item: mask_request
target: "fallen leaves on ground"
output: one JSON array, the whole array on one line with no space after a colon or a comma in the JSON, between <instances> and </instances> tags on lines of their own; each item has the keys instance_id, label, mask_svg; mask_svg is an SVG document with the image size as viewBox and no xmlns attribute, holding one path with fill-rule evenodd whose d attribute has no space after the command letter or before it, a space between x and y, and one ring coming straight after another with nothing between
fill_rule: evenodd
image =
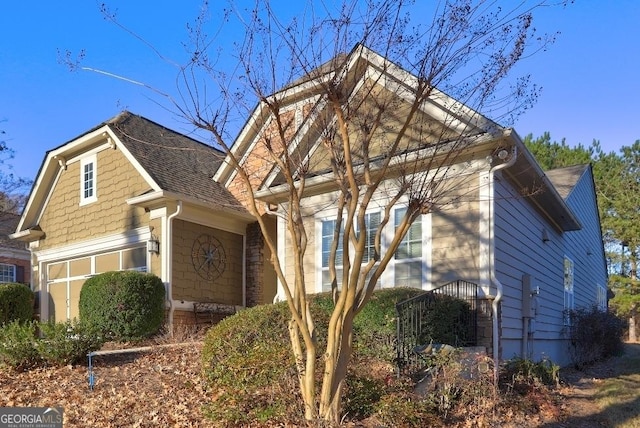
<instances>
[{"instance_id":1,"label":"fallen leaves on ground","mask_svg":"<svg viewBox=\"0 0 640 428\"><path fill-rule=\"evenodd\" d=\"M93 358L95 382L93 390L89 388L88 367L83 365L54 368L42 368L20 373L0 370L0 407L63 407L65 428L80 427L112 427L117 426L148 427L155 426L202 427L213 426L204 418L201 407L209 400L201 379L200 353L203 345L197 341L184 344L162 347L155 347L150 351L97 356Z\"/></svg>"}]
</instances>

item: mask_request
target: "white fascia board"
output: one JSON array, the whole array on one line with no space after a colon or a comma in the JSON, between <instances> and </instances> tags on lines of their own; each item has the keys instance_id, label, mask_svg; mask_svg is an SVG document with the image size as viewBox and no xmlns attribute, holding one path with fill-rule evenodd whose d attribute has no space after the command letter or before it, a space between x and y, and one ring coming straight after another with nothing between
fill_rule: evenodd
<instances>
[{"instance_id":1,"label":"white fascia board","mask_svg":"<svg viewBox=\"0 0 640 428\"><path fill-rule=\"evenodd\" d=\"M237 155L238 151L248 144L250 146L245 152L244 156L251 152L251 147L255 144L255 140L259 134L259 130L264 128L265 124L264 118L266 109L264 103L260 102L254 111L251 117L243 128L230 150L233 155ZM286 88L275 93L269 97L272 100L283 100L305 92L317 92L317 86L328 82L335 77L336 71L331 71L315 78L306 81L292 87ZM228 154L218 170L213 176L213 180L218 182L223 181L225 186L229 185L235 175L235 170L229 171L231 167L231 162ZM349 70L355 65L360 55L352 55L351 55L347 64L340 72L343 76L347 75ZM250 130L254 129L259 120L263 120L263 124L253 136L254 140L246 142L246 139L250 137ZM298 102L302 102L319 97L317 93L310 97L305 98ZM266 116L270 116L268 110Z\"/></svg>"},{"instance_id":2,"label":"white fascia board","mask_svg":"<svg viewBox=\"0 0 640 428\"><path fill-rule=\"evenodd\" d=\"M251 145L252 141L246 141L251 135L251 131L256 128L256 123L264 122L265 108L264 104L260 102L254 110L251 116L230 148L228 148L229 153L226 154L225 158L216 172L212 177L213 181L219 182L223 181L226 188L232 179L230 177L234 170L232 166L231 156L236 156L243 149L247 152L250 150L244 148L247 144Z\"/></svg>"},{"instance_id":3,"label":"white fascia board","mask_svg":"<svg viewBox=\"0 0 640 428\"><path fill-rule=\"evenodd\" d=\"M448 115L459 117L461 123L467 122L466 127L471 126L480 128L486 132L495 132L495 128L501 128L497 124L480 113L461 102L451 97L437 88L433 88L430 100L440 109L446 111ZM411 73L405 70L378 54L363 46L361 55L371 64L403 85L411 88L417 86L418 82L418 78Z\"/></svg>"},{"instance_id":4,"label":"white fascia board","mask_svg":"<svg viewBox=\"0 0 640 428\"><path fill-rule=\"evenodd\" d=\"M165 191L161 190L156 190L156 191L129 198L125 202L129 205L133 206L135 205L139 205L143 206L152 202L156 202L161 201L164 199L168 199Z\"/></svg>"},{"instance_id":5,"label":"white fascia board","mask_svg":"<svg viewBox=\"0 0 640 428\"><path fill-rule=\"evenodd\" d=\"M43 236L44 232L40 230L27 229L25 230L21 230L7 236L11 239L21 241L29 241L36 240Z\"/></svg>"},{"instance_id":6,"label":"white fascia board","mask_svg":"<svg viewBox=\"0 0 640 428\"><path fill-rule=\"evenodd\" d=\"M17 232L29 226L26 221L30 219L29 223L38 223L41 219L42 212L49 200L50 194L58 180L61 172L66 168L68 164L80 161L84 157L106 150L118 148L136 168L152 188L159 190L159 187L139 164L107 124L99 128L47 153L43 166L28 199L17 229ZM105 143L86 151L82 151L83 147L92 145L106 138ZM40 206L36 207L36 201L41 201ZM69 153L76 153L70 157ZM44 188L51 182L51 186ZM38 210L37 214L33 210Z\"/></svg>"},{"instance_id":7,"label":"white fascia board","mask_svg":"<svg viewBox=\"0 0 640 428\"><path fill-rule=\"evenodd\" d=\"M444 126L457 132L461 135L469 132L470 128L485 132L493 132L496 125L490 121L488 129L481 128L477 122L487 119L440 91L434 88L429 97L420 103L419 107L421 111L439 122ZM379 83L393 93L410 104L414 103L416 99L415 88L418 83L417 78L409 73L403 72L406 76L404 80L378 69L370 68L365 72L365 77Z\"/></svg>"},{"instance_id":8,"label":"white fascia board","mask_svg":"<svg viewBox=\"0 0 640 428\"><path fill-rule=\"evenodd\" d=\"M443 156L446 150L441 147L427 147L408 154L400 154L391 159L388 168L392 171L395 167L405 163L410 163L418 160L435 156ZM335 186L332 173L328 173L312 177L305 180L305 187L308 191L325 188L328 192L332 186ZM258 191L255 195L257 199L268 198L279 198L277 196L288 193L289 185L285 183L274 187ZM473 173L475 169L481 168L487 163L482 159L472 162L472 168L464 174L452 164L443 171L439 169L435 174L442 174L444 179L448 174L464 175L469 173ZM495 140L494 136L487 134L482 134L471 138L476 140L463 148L457 150L465 150L469 147L490 142ZM354 168L355 174L361 174L364 166L358 166ZM435 149L437 152L443 154L434 154ZM376 173L375 168L371 172ZM455 144L455 141L449 144ZM428 173L433 175L433 172Z\"/></svg>"},{"instance_id":9,"label":"white fascia board","mask_svg":"<svg viewBox=\"0 0 640 428\"><path fill-rule=\"evenodd\" d=\"M125 232L79 242L68 245L34 252L39 262L47 262L53 260L65 259L77 257L85 255L104 252L140 243L145 242L151 238L151 227L145 226Z\"/></svg>"},{"instance_id":10,"label":"white fascia board","mask_svg":"<svg viewBox=\"0 0 640 428\"><path fill-rule=\"evenodd\" d=\"M222 206L214 207L207 203L192 197L162 190L157 191L130 198L125 201L129 205L136 205L140 206L151 205L166 205L167 202L174 201L181 201L186 204L204 208L214 213L222 213L229 214L248 223L255 221L255 217L249 213L246 213Z\"/></svg>"},{"instance_id":11,"label":"white fascia board","mask_svg":"<svg viewBox=\"0 0 640 428\"><path fill-rule=\"evenodd\" d=\"M308 133L321 111L325 109L327 105L326 100L322 100L309 114L309 117L304 119L305 121L303 126L297 130L294 138L287 148L288 153L291 154L297 149L304 136ZM262 187L267 188L271 185L280 171L278 168L273 168L269 175L267 177ZM303 104L305 102L318 103L320 96L316 94L316 96L301 101L293 104L289 110L297 108L299 104ZM303 166L308 161L317 146L320 142L316 142L313 147L305 156L302 162Z\"/></svg>"}]
</instances>

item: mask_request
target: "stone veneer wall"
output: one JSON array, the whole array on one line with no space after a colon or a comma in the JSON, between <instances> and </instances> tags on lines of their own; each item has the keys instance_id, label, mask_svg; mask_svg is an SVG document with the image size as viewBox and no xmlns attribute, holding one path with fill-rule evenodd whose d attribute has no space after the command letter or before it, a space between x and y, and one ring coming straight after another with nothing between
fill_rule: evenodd
<instances>
[{"instance_id":1,"label":"stone veneer wall","mask_svg":"<svg viewBox=\"0 0 640 428\"><path fill-rule=\"evenodd\" d=\"M262 303L264 291L264 253L263 249L264 245L264 239L258 221L248 225L246 231L246 306L251 307Z\"/></svg>"},{"instance_id":2,"label":"stone veneer wall","mask_svg":"<svg viewBox=\"0 0 640 428\"><path fill-rule=\"evenodd\" d=\"M478 317L477 318L477 345L487 348L487 354L492 356L493 350L493 335L492 312L492 306L493 298L479 298L477 304Z\"/></svg>"}]
</instances>

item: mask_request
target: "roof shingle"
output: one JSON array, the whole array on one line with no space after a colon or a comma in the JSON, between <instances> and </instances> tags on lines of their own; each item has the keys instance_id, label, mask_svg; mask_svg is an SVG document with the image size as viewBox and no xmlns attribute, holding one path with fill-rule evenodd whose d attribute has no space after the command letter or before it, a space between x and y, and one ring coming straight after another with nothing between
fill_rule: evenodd
<instances>
[{"instance_id":1,"label":"roof shingle","mask_svg":"<svg viewBox=\"0 0 640 428\"><path fill-rule=\"evenodd\" d=\"M239 202L222 184L215 182L212 178L224 158L224 153L216 149L128 111L125 111L105 123L109 126L144 169L163 190L191 197L214 206L228 208L245 213L246 209Z\"/></svg>"}]
</instances>

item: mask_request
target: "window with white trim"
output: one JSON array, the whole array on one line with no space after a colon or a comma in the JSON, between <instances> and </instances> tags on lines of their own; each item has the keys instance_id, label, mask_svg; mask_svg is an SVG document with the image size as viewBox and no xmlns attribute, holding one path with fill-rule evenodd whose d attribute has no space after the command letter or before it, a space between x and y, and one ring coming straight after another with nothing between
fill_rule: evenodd
<instances>
[{"instance_id":1,"label":"window with white trim","mask_svg":"<svg viewBox=\"0 0 640 428\"><path fill-rule=\"evenodd\" d=\"M0 264L0 283L16 282L16 266L9 264Z\"/></svg>"},{"instance_id":2,"label":"window with white trim","mask_svg":"<svg viewBox=\"0 0 640 428\"><path fill-rule=\"evenodd\" d=\"M596 303L599 310L606 312L607 310L607 289L604 287L598 284L597 287L597 299Z\"/></svg>"},{"instance_id":3,"label":"window with white trim","mask_svg":"<svg viewBox=\"0 0 640 428\"><path fill-rule=\"evenodd\" d=\"M570 313L574 308L574 262L566 256L564 258L564 313L564 325L571 325Z\"/></svg>"},{"instance_id":4,"label":"window with white trim","mask_svg":"<svg viewBox=\"0 0 640 428\"><path fill-rule=\"evenodd\" d=\"M322 227L321 247L322 255L322 291L330 291L331 287L329 267L329 261L331 254L331 245L333 241L336 224L336 219L330 220L322 220ZM365 213L365 229L366 237L365 250L362 261L363 265L375 256L375 235L380 224L381 218L380 212ZM342 276L343 248L344 231L342 229L339 234L339 239L335 257L336 276L338 280L338 287L340 284L340 280ZM359 231L356 232L359 237Z\"/></svg>"},{"instance_id":5,"label":"window with white trim","mask_svg":"<svg viewBox=\"0 0 640 428\"><path fill-rule=\"evenodd\" d=\"M97 167L96 156L94 155L82 159L80 163L80 205L88 204L97 201L97 190L96 186L97 182Z\"/></svg>"},{"instance_id":6,"label":"window with white trim","mask_svg":"<svg viewBox=\"0 0 640 428\"><path fill-rule=\"evenodd\" d=\"M421 288L423 280L423 269L422 250L423 246L422 231L422 216L418 216L412 224L404 237L394 255L394 286L405 286L417 288ZM395 230L399 226L407 210L406 208L397 208L394 213L395 219Z\"/></svg>"}]
</instances>

